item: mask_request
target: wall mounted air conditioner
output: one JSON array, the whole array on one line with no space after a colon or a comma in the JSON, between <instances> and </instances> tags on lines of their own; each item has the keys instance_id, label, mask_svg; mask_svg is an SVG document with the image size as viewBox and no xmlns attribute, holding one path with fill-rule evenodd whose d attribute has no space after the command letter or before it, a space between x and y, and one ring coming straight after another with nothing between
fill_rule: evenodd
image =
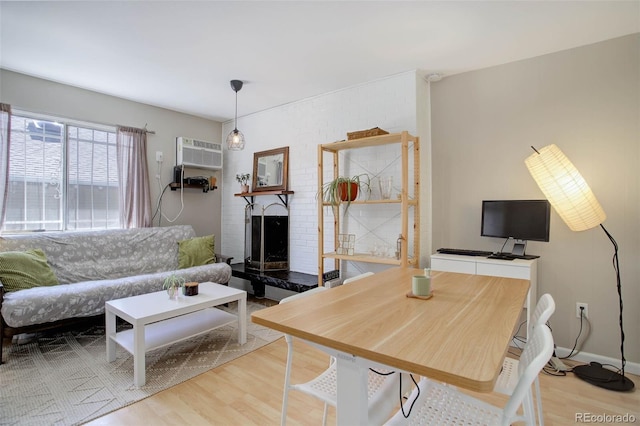
<instances>
[{"instance_id":1,"label":"wall mounted air conditioner","mask_svg":"<svg viewBox=\"0 0 640 426\"><path fill-rule=\"evenodd\" d=\"M178 137L176 143L176 161L178 166L182 165L189 167L212 170L218 170L222 169L223 156L221 143L208 142L186 137Z\"/></svg>"}]
</instances>

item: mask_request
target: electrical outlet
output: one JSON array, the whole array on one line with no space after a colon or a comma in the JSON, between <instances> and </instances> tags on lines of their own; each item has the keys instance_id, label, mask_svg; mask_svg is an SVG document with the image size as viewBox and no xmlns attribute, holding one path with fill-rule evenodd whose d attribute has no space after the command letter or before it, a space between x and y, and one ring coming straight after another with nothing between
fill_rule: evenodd
<instances>
[{"instance_id":1,"label":"electrical outlet","mask_svg":"<svg viewBox=\"0 0 640 426\"><path fill-rule=\"evenodd\" d=\"M588 318L588 304L583 302L577 302L576 305L576 316L577 318L581 318L581 308L583 308L583 314L585 318Z\"/></svg>"},{"instance_id":2,"label":"electrical outlet","mask_svg":"<svg viewBox=\"0 0 640 426\"><path fill-rule=\"evenodd\" d=\"M161 151L156 151L156 161L159 162L163 162L163 152Z\"/></svg>"}]
</instances>

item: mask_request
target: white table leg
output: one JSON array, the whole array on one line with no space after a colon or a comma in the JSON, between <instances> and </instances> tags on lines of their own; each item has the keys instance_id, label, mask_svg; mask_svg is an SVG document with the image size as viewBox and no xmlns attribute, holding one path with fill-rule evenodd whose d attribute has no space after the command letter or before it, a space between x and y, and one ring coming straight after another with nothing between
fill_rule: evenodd
<instances>
[{"instance_id":1,"label":"white table leg","mask_svg":"<svg viewBox=\"0 0 640 426\"><path fill-rule=\"evenodd\" d=\"M351 355L342 353L338 353L336 366L337 370L337 392L336 423L339 425L360 425L364 426L368 425L368 398L367 394L368 380L368 369L362 365L358 365L357 358Z\"/></svg>"},{"instance_id":2,"label":"white table leg","mask_svg":"<svg viewBox=\"0 0 640 426\"><path fill-rule=\"evenodd\" d=\"M529 334L529 332L532 325L530 321L531 313L531 288L529 288L526 299L526 322L527 320L526 335L527 339L529 339L530 332Z\"/></svg>"},{"instance_id":3,"label":"white table leg","mask_svg":"<svg viewBox=\"0 0 640 426\"><path fill-rule=\"evenodd\" d=\"M111 337L115 336L116 330L116 315L107 308L105 311L105 319L106 341L106 353L107 361L111 362L115 361L116 357L116 344Z\"/></svg>"},{"instance_id":4,"label":"white table leg","mask_svg":"<svg viewBox=\"0 0 640 426\"><path fill-rule=\"evenodd\" d=\"M134 324L133 328L134 334L134 385L138 387L144 386L146 382L145 371L145 328L143 324Z\"/></svg>"},{"instance_id":5,"label":"white table leg","mask_svg":"<svg viewBox=\"0 0 640 426\"><path fill-rule=\"evenodd\" d=\"M246 292L244 297L240 298L237 303L238 303L238 343L243 346L246 343L247 327L246 298Z\"/></svg>"}]
</instances>

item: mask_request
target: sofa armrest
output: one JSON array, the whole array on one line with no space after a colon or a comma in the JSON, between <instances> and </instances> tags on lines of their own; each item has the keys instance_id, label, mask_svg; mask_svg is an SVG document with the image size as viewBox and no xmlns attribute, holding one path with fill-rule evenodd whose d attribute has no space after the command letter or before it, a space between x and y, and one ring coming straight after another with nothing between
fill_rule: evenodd
<instances>
[{"instance_id":1,"label":"sofa armrest","mask_svg":"<svg viewBox=\"0 0 640 426\"><path fill-rule=\"evenodd\" d=\"M216 263L226 263L230 265L232 264L230 263L233 258L228 256L216 253L215 255L216 257Z\"/></svg>"}]
</instances>

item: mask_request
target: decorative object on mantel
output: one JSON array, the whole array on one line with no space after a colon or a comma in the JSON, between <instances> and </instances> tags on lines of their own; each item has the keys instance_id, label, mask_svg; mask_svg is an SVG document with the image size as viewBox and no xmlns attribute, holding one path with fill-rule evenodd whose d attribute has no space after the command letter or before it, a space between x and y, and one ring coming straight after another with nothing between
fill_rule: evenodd
<instances>
[{"instance_id":1,"label":"decorative object on mantel","mask_svg":"<svg viewBox=\"0 0 640 426\"><path fill-rule=\"evenodd\" d=\"M176 300L179 294L180 288L184 286L185 282L185 279L174 274L171 274L164 280L163 285L163 289L167 290L168 295L171 300Z\"/></svg>"},{"instance_id":2,"label":"decorative object on mantel","mask_svg":"<svg viewBox=\"0 0 640 426\"><path fill-rule=\"evenodd\" d=\"M375 127L371 129L352 132L347 132L347 139L350 140L358 139L368 137L389 134L389 132L382 129L378 127Z\"/></svg>"},{"instance_id":3,"label":"decorative object on mantel","mask_svg":"<svg viewBox=\"0 0 640 426\"><path fill-rule=\"evenodd\" d=\"M357 198L359 190L362 191L366 191L370 195L370 177L366 174L361 174L350 177L338 177L331 181L324 183L323 187L318 191L318 196L322 195L323 202L335 206L339 205L342 202L346 202L345 209L345 213L351 202Z\"/></svg>"},{"instance_id":4,"label":"decorative object on mantel","mask_svg":"<svg viewBox=\"0 0 640 426\"><path fill-rule=\"evenodd\" d=\"M336 249L336 254L350 255L354 255L355 245L355 234L339 234L338 239L338 246Z\"/></svg>"},{"instance_id":5,"label":"decorative object on mantel","mask_svg":"<svg viewBox=\"0 0 640 426\"><path fill-rule=\"evenodd\" d=\"M245 146L245 139L243 133L237 129L237 92L241 90L243 86L243 81L239 80L231 80L230 82L231 88L236 92L235 113L234 130L228 135L226 141L228 149L236 151L243 150Z\"/></svg>"},{"instance_id":6,"label":"decorative object on mantel","mask_svg":"<svg viewBox=\"0 0 640 426\"><path fill-rule=\"evenodd\" d=\"M241 193L248 193L249 191L249 187L248 183L250 178L250 173L245 173L247 174L236 174L236 179L241 185Z\"/></svg>"}]
</instances>

